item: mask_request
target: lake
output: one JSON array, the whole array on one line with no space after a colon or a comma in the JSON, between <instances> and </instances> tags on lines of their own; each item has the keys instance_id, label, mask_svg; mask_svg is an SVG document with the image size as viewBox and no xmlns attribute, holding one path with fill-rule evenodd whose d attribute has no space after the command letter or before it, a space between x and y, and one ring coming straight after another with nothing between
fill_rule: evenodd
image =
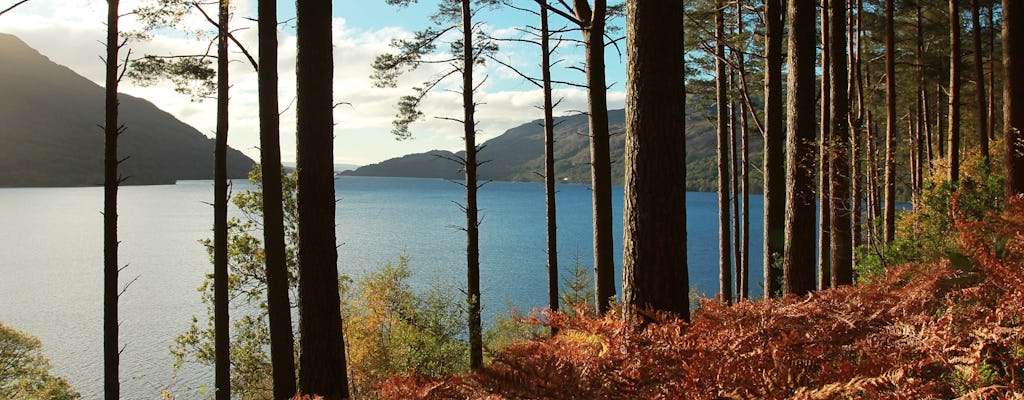
<instances>
[{"instance_id":1,"label":"lake","mask_svg":"<svg viewBox=\"0 0 1024 400\"><path fill-rule=\"evenodd\" d=\"M0 322L40 338L57 375L66 377L85 399L102 397L102 187L0 189ZM120 263L128 266L121 274L122 285L135 279L120 300L122 393L124 398L159 398L160 389L171 388L179 395L214 383L211 369L188 363L175 374L168 349L177 335L189 326L192 315L205 316L197 288L212 268L200 239L211 237L213 188L210 181L187 181L175 185L122 187L119 198ZM453 227L466 222L456 203L464 198L463 186L439 179L341 177L336 181L339 272L355 278L405 254L411 256L412 286L422 288L439 278L465 286L465 233ZM481 284L485 323L512 303L524 310L546 305L546 258L544 189L540 183L490 182L479 192L483 221L480 228ZM699 292L713 296L718 291L717 200L716 193L688 193L688 253L690 282ZM591 193L588 185L561 185L557 186L559 265L565 277L577 254L590 269L592 252ZM762 258L762 197L751 196L751 291L759 296ZM614 187L616 254L622 252L622 187ZM617 291L621 294L621 255L616 262ZM233 192L251 188L246 181L234 181Z\"/></svg>"}]
</instances>

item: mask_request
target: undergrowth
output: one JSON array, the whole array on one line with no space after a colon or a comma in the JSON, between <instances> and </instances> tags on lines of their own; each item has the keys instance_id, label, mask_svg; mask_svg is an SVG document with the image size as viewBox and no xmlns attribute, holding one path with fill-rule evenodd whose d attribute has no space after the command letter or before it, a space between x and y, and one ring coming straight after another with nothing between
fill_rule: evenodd
<instances>
[{"instance_id":1,"label":"undergrowth","mask_svg":"<svg viewBox=\"0 0 1024 400\"><path fill-rule=\"evenodd\" d=\"M616 311L603 317L540 312L524 321L559 328L559 335L516 342L496 354L490 366L468 375L436 379L416 375L393 377L379 388L379 397L390 399L724 399L837 399L860 398L899 399L955 398L972 399L1024 397L1024 220L1024 198L1009 199L1004 212L979 218L968 217L971 212L952 202L958 250L935 261L890 266L884 274L868 283L794 297L728 305L705 299L689 323L671 318L644 325L626 323Z\"/></svg>"}]
</instances>

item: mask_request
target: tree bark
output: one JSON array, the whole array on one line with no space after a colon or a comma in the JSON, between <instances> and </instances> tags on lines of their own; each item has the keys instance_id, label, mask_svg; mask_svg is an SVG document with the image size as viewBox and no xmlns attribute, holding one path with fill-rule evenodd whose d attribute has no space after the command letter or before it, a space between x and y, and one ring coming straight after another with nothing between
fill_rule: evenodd
<instances>
[{"instance_id":1,"label":"tree bark","mask_svg":"<svg viewBox=\"0 0 1024 400\"><path fill-rule=\"evenodd\" d=\"M477 158L475 111L473 76L473 67L476 63L473 51L473 28L471 4L469 0L461 0L461 9L463 32L463 85L462 90L464 114L465 169L467 254L467 284L469 300L468 311L469 322L470 368L476 370L483 366L482 341L479 245L479 225L477 192L479 187L477 181L477 169L479 165Z\"/></svg>"},{"instance_id":2,"label":"tree bark","mask_svg":"<svg viewBox=\"0 0 1024 400\"><path fill-rule=\"evenodd\" d=\"M275 399L289 399L296 395L294 349L291 317L284 223L282 173L280 149L280 124L278 98L277 8L275 2L261 0L258 4L258 28L260 65L264 66L258 69L261 174L263 190L263 208L264 216L263 227L266 269L268 314L270 334L273 384L273 395Z\"/></svg>"},{"instance_id":3,"label":"tree bark","mask_svg":"<svg viewBox=\"0 0 1024 400\"><path fill-rule=\"evenodd\" d=\"M973 43L976 92L976 123L977 135L979 142L979 149L981 154L984 167L987 171L990 160L988 114L987 99L982 46L982 38L979 7L978 0L971 0L973 35Z\"/></svg>"},{"instance_id":4,"label":"tree bark","mask_svg":"<svg viewBox=\"0 0 1024 400\"><path fill-rule=\"evenodd\" d=\"M884 175L885 183L884 195L885 199L884 214L884 229L883 233L884 243L888 244L894 240L895 230L895 159L896 145L895 138L897 131L896 90L895 55L894 6L894 0L885 0L885 41L886 63L886 120L885 171Z\"/></svg>"},{"instance_id":5,"label":"tree bark","mask_svg":"<svg viewBox=\"0 0 1024 400\"><path fill-rule=\"evenodd\" d=\"M605 0L595 0L592 9L587 0L573 0L576 18L583 24L582 29L585 44L586 76L588 91L588 108L590 132L591 177L593 197L595 292L597 310L602 314L608 310L616 292L614 282L614 248L612 226L611 183L611 164L607 104L607 87L605 75L604 50L605 17L607 8Z\"/></svg>"},{"instance_id":6,"label":"tree bark","mask_svg":"<svg viewBox=\"0 0 1024 400\"><path fill-rule=\"evenodd\" d=\"M627 0L627 40L626 132L624 226L623 300L626 306L642 308L649 307L674 313L689 321L686 228L685 105L683 27L683 3L679 1L657 2L646 0Z\"/></svg>"},{"instance_id":7,"label":"tree bark","mask_svg":"<svg viewBox=\"0 0 1024 400\"><path fill-rule=\"evenodd\" d=\"M996 26L995 25L994 10L997 3L993 1L989 6L987 15L988 17L988 27L990 31L988 37L989 70L988 83L988 100L987 119L989 134L989 140L992 141L996 140L996 133L997 129L996 124L995 110L996 106L995 99L995 93L997 90L995 84L995 78L997 69L996 65L995 48Z\"/></svg>"},{"instance_id":8,"label":"tree bark","mask_svg":"<svg viewBox=\"0 0 1024 400\"><path fill-rule=\"evenodd\" d=\"M818 202L819 223L818 228L818 286L822 291L831 287L831 244L830 235L831 231L830 186L831 143L832 119L831 111L832 95L831 84L831 53L833 49L830 44L831 32L829 6L831 0L822 0L821 25L821 38L823 45L821 53L821 102L820 106L821 118L819 141Z\"/></svg>"},{"instance_id":9,"label":"tree bark","mask_svg":"<svg viewBox=\"0 0 1024 400\"><path fill-rule=\"evenodd\" d=\"M1014 195L1024 193L1024 82L1019 75L1024 67L1021 63L1020 58L1024 53L1024 4L1014 0L1003 0L1003 28L1002 32L1004 76L1004 122L1003 127L1007 151L1006 158L1007 194Z\"/></svg>"},{"instance_id":10,"label":"tree bark","mask_svg":"<svg viewBox=\"0 0 1024 400\"><path fill-rule=\"evenodd\" d=\"M830 164L830 195L829 206L831 217L830 231L831 257L830 282L832 287L852 284L852 263L853 259L851 231L850 177L850 139L849 128L850 122L846 41L846 0L829 0L829 36L830 58L829 69L831 96L829 112L831 116L832 132Z\"/></svg>"},{"instance_id":11,"label":"tree bark","mask_svg":"<svg viewBox=\"0 0 1024 400\"><path fill-rule=\"evenodd\" d=\"M335 198L333 164L333 52L331 29L331 2L296 0L297 53L296 72L297 80L297 133L299 238L299 328L300 332L299 391L306 395L318 395L330 400L349 397L338 282L335 216Z\"/></svg>"},{"instance_id":12,"label":"tree bark","mask_svg":"<svg viewBox=\"0 0 1024 400\"><path fill-rule=\"evenodd\" d=\"M723 0L717 0L715 22L716 58L717 137L718 198L719 234L719 265L720 293L723 303L732 304L732 286L730 234L730 227L731 221L730 212L729 162L730 158L729 135L729 105L727 93L727 76L725 58L724 29L724 4Z\"/></svg>"},{"instance_id":13,"label":"tree bark","mask_svg":"<svg viewBox=\"0 0 1024 400\"><path fill-rule=\"evenodd\" d=\"M786 187L784 161L786 137L784 121L782 86L783 46L785 13L783 9L782 0L765 0L764 5L765 33L765 59L764 63L765 83L764 95L765 99L764 111L765 121L763 170L764 174L764 284L765 298L770 298L782 291L780 286L782 275L779 262L784 252L785 240L785 196Z\"/></svg>"},{"instance_id":14,"label":"tree bark","mask_svg":"<svg viewBox=\"0 0 1024 400\"><path fill-rule=\"evenodd\" d=\"M104 392L106 400L115 400L120 398L119 374L118 313L119 282L117 220L117 197L120 178L118 171L118 137L123 130L118 121L118 94L119 74L118 55L120 47L118 21L119 0L108 0L105 71L104 165L104 287L103 291L104 305L103 338L104 356Z\"/></svg>"},{"instance_id":15,"label":"tree bark","mask_svg":"<svg viewBox=\"0 0 1024 400\"><path fill-rule=\"evenodd\" d=\"M949 164L948 177L950 182L958 182L960 175L960 98L961 86L960 81L961 73L960 62L961 54L960 31L959 0L949 0L950 41L950 60L949 109L948 160Z\"/></svg>"},{"instance_id":16,"label":"tree bark","mask_svg":"<svg viewBox=\"0 0 1024 400\"><path fill-rule=\"evenodd\" d=\"M215 140L214 219L214 260L215 378L216 400L227 400L231 398L230 345L228 297L228 235L227 218L228 186L226 168L226 155L227 151L229 86L228 75L228 40L229 0L219 0L218 16L217 65L217 116Z\"/></svg>"},{"instance_id":17,"label":"tree bark","mask_svg":"<svg viewBox=\"0 0 1024 400\"><path fill-rule=\"evenodd\" d=\"M815 222L814 168L816 155L815 138L817 131L815 111L816 90L815 86L816 32L815 8L802 6L791 0L787 6L791 26L788 37L789 49L789 67L787 107L788 136L787 141L787 200L785 217L784 286L785 293L801 295L811 292L815 286L814 247L806 244L814 242Z\"/></svg>"}]
</instances>

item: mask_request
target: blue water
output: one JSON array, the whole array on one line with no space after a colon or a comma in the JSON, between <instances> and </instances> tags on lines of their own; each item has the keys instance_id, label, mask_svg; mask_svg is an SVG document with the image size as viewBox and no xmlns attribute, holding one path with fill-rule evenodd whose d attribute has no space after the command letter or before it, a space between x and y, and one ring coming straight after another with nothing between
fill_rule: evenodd
<instances>
[{"instance_id":1,"label":"blue water","mask_svg":"<svg viewBox=\"0 0 1024 400\"><path fill-rule=\"evenodd\" d=\"M102 188L44 188L40 189L0 189L0 321L40 338L57 374L67 377L87 400L102 395ZM188 363L175 375L168 349L176 335L188 327L192 316L206 313L195 289L212 269L199 239L210 237L212 186L207 180L163 186L123 187L120 193L120 262L128 266L122 274L122 284L137 278L121 298L122 392L125 398L157 398L162 388L180 389L212 385L212 370ZM466 222L456 203L464 198L463 186L441 179L343 177L336 181L339 271L355 278L405 253L411 257L412 286L423 288L438 279L465 286L465 233L457 228ZM481 287L485 321L506 310L509 303L526 310L546 304L545 206L543 185L534 183L489 182L481 191ZM687 194L690 282L700 292L712 296L718 292L717 198L715 193L691 193ZM559 264L564 274L577 256L590 269L592 248L591 193L587 185L558 185ZM762 197L751 196L751 292L760 294ZM615 249L621 255L622 187L613 190ZM616 260L616 288L621 291L621 259ZM249 188L245 181L235 181L234 192Z\"/></svg>"}]
</instances>

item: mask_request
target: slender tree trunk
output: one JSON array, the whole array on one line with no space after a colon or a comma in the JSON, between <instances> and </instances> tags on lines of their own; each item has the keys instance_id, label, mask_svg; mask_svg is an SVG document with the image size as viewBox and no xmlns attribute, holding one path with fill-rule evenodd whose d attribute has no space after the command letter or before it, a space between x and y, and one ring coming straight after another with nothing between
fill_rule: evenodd
<instances>
[{"instance_id":1,"label":"slender tree trunk","mask_svg":"<svg viewBox=\"0 0 1024 400\"><path fill-rule=\"evenodd\" d=\"M831 272L830 281L832 287L852 284L853 271L852 266L851 212L850 195L850 139L849 128L850 122L846 41L846 0L829 0L829 36L830 58L829 69L831 96L829 112L831 116L832 132L830 164L830 196L829 207L831 216L830 233L831 255Z\"/></svg>"},{"instance_id":2,"label":"slender tree trunk","mask_svg":"<svg viewBox=\"0 0 1024 400\"><path fill-rule=\"evenodd\" d=\"M729 144L730 150L729 154L730 158L730 179L732 198L732 238L734 285L734 289L732 298L735 300L740 300L741 273L740 262L742 258L741 241L741 223L739 183L738 146L739 123L738 122L739 106L736 102L732 102L730 106L730 133ZM735 73L730 73L730 77L731 87L738 88Z\"/></svg>"},{"instance_id":3,"label":"slender tree trunk","mask_svg":"<svg viewBox=\"0 0 1024 400\"><path fill-rule=\"evenodd\" d=\"M725 60L724 29L724 4L722 0L718 0L716 4L715 29L716 49L717 135L718 197L719 225L719 266L720 292L723 303L732 304L732 286L730 236L730 213L729 204L730 198L729 175L729 120L727 88L727 77Z\"/></svg>"},{"instance_id":4,"label":"slender tree trunk","mask_svg":"<svg viewBox=\"0 0 1024 400\"><path fill-rule=\"evenodd\" d=\"M815 30L815 11L813 7L800 6L797 1L789 1L787 7L791 25L789 33L789 64L787 110L788 137L787 142L787 198L785 222L784 279L784 292L799 295L811 292L815 286L814 248L806 244L814 242L815 224L814 168L816 155L815 138L817 131L815 112L816 89L815 84Z\"/></svg>"},{"instance_id":5,"label":"slender tree trunk","mask_svg":"<svg viewBox=\"0 0 1024 400\"><path fill-rule=\"evenodd\" d=\"M1003 126L1007 151L1006 158L1007 194L1014 195L1024 193L1024 81L1020 76L1020 71L1024 70L1020 58L1024 53L1024 4L1014 0L1002 0L1003 28L1002 32L1004 76L1004 122Z\"/></svg>"},{"instance_id":6,"label":"slender tree trunk","mask_svg":"<svg viewBox=\"0 0 1024 400\"><path fill-rule=\"evenodd\" d=\"M548 283L549 308L553 311L557 311L559 307L557 232L555 185L554 125L551 74L550 68L551 64L550 37L546 0L540 0L541 33L542 71L544 102L545 158L545 181L547 241ZM557 333L556 328L552 328L552 334Z\"/></svg>"},{"instance_id":7,"label":"slender tree trunk","mask_svg":"<svg viewBox=\"0 0 1024 400\"><path fill-rule=\"evenodd\" d=\"M230 344L228 304L228 249L227 218L228 186L226 168L226 161L228 126L228 81L228 40L229 0L219 0L218 38L217 105L217 125L215 138L214 227L214 283L215 325L215 374L216 396L218 400L231 399Z\"/></svg>"},{"instance_id":8,"label":"slender tree trunk","mask_svg":"<svg viewBox=\"0 0 1024 400\"><path fill-rule=\"evenodd\" d=\"M819 140L818 203L819 220L818 243L818 286L822 291L831 287L831 253L830 234L831 230L830 189L830 175L832 117L830 110L832 101L830 55L833 50L830 45L830 40L829 5L831 0L822 0L821 25L821 39L823 44L821 62L821 120Z\"/></svg>"},{"instance_id":9,"label":"slender tree trunk","mask_svg":"<svg viewBox=\"0 0 1024 400\"><path fill-rule=\"evenodd\" d=\"M878 145L877 135L873 118L873 114L871 110L866 110L866 122L865 126L866 132L868 175L867 173L868 185L868 206L869 224L868 224L870 244L875 245L879 243L879 231L878 220L881 214L879 188L878 165L877 160L878 152L877 143Z\"/></svg>"},{"instance_id":10,"label":"slender tree trunk","mask_svg":"<svg viewBox=\"0 0 1024 400\"><path fill-rule=\"evenodd\" d=\"M473 40L473 26L471 4L469 0L461 0L463 35L463 86L462 90L464 111L465 167L467 248L467 282L469 301L468 313L469 321L470 368L475 370L483 367L482 341L479 242L479 225L477 192L479 187L477 181L477 157L475 113L473 70L475 63Z\"/></svg>"},{"instance_id":11,"label":"slender tree trunk","mask_svg":"<svg viewBox=\"0 0 1024 400\"><path fill-rule=\"evenodd\" d=\"M119 374L118 313L119 282L117 220L117 199L118 189L121 179L118 172L118 137L122 131L118 118L118 93L119 75L118 54L121 44L119 39L118 16L119 0L107 0L108 5L105 68L104 176L104 295L104 337L103 341L104 355L104 392L106 400L115 400L120 398Z\"/></svg>"},{"instance_id":12,"label":"slender tree trunk","mask_svg":"<svg viewBox=\"0 0 1024 400\"><path fill-rule=\"evenodd\" d=\"M948 159L949 164L948 177L951 182L958 182L960 174L960 96L961 88L960 79L961 75L960 60L961 56L959 0L949 0L950 28L950 59L949 132L948 137L949 143L948 150L949 154Z\"/></svg>"},{"instance_id":13,"label":"slender tree trunk","mask_svg":"<svg viewBox=\"0 0 1024 400\"><path fill-rule=\"evenodd\" d=\"M916 70L918 77L918 107L920 115L919 128L924 131L924 136L922 144L925 149L928 168L927 169L928 175L931 176L931 167L934 160L931 121L931 114L929 108L929 100L924 71L924 64L923 57L924 51L922 17L922 6L920 2L916 3L916 25L917 63Z\"/></svg>"},{"instance_id":14,"label":"slender tree trunk","mask_svg":"<svg viewBox=\"0 0 1024 400\"><path fill-rule=\"evenodd\" d=\"M947 139L946 134L947 132L943 124L946 119L947 115L943 114L944 111L948 111L948 101L945 108L943 105L942 95L946 92L941 84L936 84L936 127L936 136L935 140L938 144L938 158L944 158L947 156L946 149ZM946 97L948 98L948 93Z\"/></svg>"},{"instance_id":15,"label":"slender tree trunk","mask_svg":"<svg viewBox=\"0 0 1024 400\"><path fill-rule=\"evenodd\" d=\"M297 82L296 134L298 179L299 280L299 391L306 395L318 395L330 400L349 398L345 352L338 285L333 158L333 52L331 29L331 2L296 0L297 54L296 70Z\"/></svg>"},{"instance_id":16,"label":"slender tree trunk","mask_svg":"<svg viewBox=\"0 0 1024 400\"><path fill-rule=\"evenodd\" d=\"M259 55L262 68L258 69L261 174L263 190L263 206L264 216L263 227L266 267L268 313L270 334L273 383L273 395L275 399L290 399L296 394L294 347L292 328L284 224L282 173L280 149L280 124L278 98L277 8L275 2L261 0L258 4Z\"/></svg>"},{"instance_id":17,"label":"slender tree trunk","mask_svg":"<svg viewBox=\"0 0 1024 400\"><path fill-rule=\"evenodd\" d=\"M587 0L573 0L576 17L586 25L582 27L585 45L590 135L591 177L593 197L595 294L598 311L602 314L608 310L615 294L614 277L614 251L612 225L611 186L611 163L607 106L607 87L605 75L604 52L604 41L606 0L595 0L592 9Z\"/></svg>"},{"instance_id":18,"label":"slender tree trunk","mask_svg":"<svg viewBox=\"0 0 1024 400\"><path fill-rule=\"evenodd\" d=\"M862 244L862 225L863 179L861 165L862 148L861 143L861 131L863 126L864 112L864 97L861 88L859 72L860 54L860 13L851 3L850 12L850 22L848 26L849 60L849 76L848 89L851 100L856 94L857 108L856 115L850 117L851 151L851 175L850 180L852 200L851 214L852 240L852 246L854 250ZM858 6L862 0L857 0Z\"/></svg>"},{"instance_id":19,"label":"slender tree trunk","mask_svg":"<svg viewBox=\"0 0 1024 400\"><path fill-rule=\"evenodd\" d=\"M736 214L742 215L740 243L736 245L742 250L739 254L738 264L739 276L737 284L738 292L738 299L745 300L749 298L749 214L749 122L748 117L749 109L747 103L741 102L740 120L741 138L741 186L742 210ZM744 35L744 17L743 12L744 2L738 0L736 5L737 21L737 31L740 36ZM743 52L737 52L737 63L742 75L745 74L745 58ZM746 90L745 86L742 90Z\"/></svg>"},{"instance_id":20,"label":"slender tree trunk","mask_svg":"<svg viewBox=\"0 0 1024 400\"><path fill-rule=\"evenodd\" d=\"M897 131L896 90L895 55L894 6L894 0L886 0L885 6L886 22L885 50L886 54L886 114L887 122L886 126L885 185L884 230L884 241L887 245L894 240L895 230L895 161L896 143L895 138Z\"/></svg>"},{"instance_id":21,"label":"slender tree trunk","mask_svg":"<svg viewBox=\"0 0 1024 400\"><path fill-rule=\"evenodd\" d=\"M764 5L765 33L765 60L764 64L765 78L765 105L764 114L765 120L763 169L764 173L764 262L763 266L765 298L769 298L781 292L780 282L783 274L780 268L785 244L785 217L786 207L784 195L786 190L785 171L785 148L786 138L782 97L783 31L785 16L781 0L765 0Z\"/></svg>"},{"instance_id":22,"label":"slender tree trunk","mask_svg":"<svg viewBox=\"0 0 1024 400\"><path fill-rule=\"evenodd\" d=\"M995 93L997 90L995 84L995 76L997 72L995 46L996 28L995 24L994 11L997 3L993 2L989 5L988 12L988 26L990 31L988 37L989 62L988 91L988 100L987 119L990 142L997 139L997 131L995 113L996 104L995 101Z\"/></svg>"},{"instance_id":23,"label":"slender tree trunk","mask_svg":"<svg viewBox=\"0 0 1024 400\"><path fill-rule=\"evenodd\" d=\"M986 86L984 68L982 49L982 38L979 7L978 0L971 0L973 35L973 43L975 75L976 91L976 126L979 143L979 147L983 161L984 168L988 171L988 166L990 162L989 145L989 139L990 135L988 123Z\"/></svg>"},{"instance_id":24,"label":"slender tree trunk","mask_svg":"<svg viewBox=\"0 0 1024 400\"><path fill-rule=\"evenodd\" d=\"M647 0L627 0L627 40L626 127L624 230L623 299L625 305L635 307L649 307L674 313L689 321L689 312L686 240L685 137L685 95L683 31L683 3L679 1L654 2Z\"/></svg>"},{"instance_id":25,"label":"slender tree trunk","mask_svg":"<svg viewBox=\"0 0 1024 400\"><path fill-rule=\"evenodd\" d=\"M915 169L917 176L917 184L914 192L915 196L920 195L922 186L923 188L925 151L925 132L929 130L926 121L927 117L926 104L927 100L925 90L924 62L923 59L924 53L923 32L921 22L921 16L922 6L918 1L915 8L916 14L916 36L915 71L917 84L915 113L917 122L915 130L914 129L916 143L915 147L916 155L916 162ZM930 164L930 150L927 156Z\"/></svg>"}]
</instances>

